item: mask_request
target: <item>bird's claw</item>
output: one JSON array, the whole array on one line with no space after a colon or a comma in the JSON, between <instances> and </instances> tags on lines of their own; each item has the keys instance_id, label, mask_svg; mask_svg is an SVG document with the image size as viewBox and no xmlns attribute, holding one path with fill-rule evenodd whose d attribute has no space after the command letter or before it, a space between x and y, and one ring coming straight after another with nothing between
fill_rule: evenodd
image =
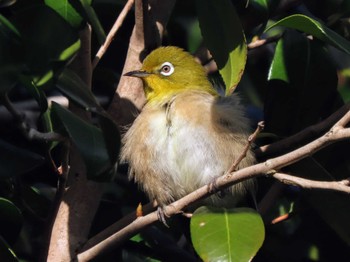
<instances>
[{"instance_id":1,"label":"bird's claw","mask_svg":"<svg viewBox=\"0 0 350 262\"><path fill-rule=\"evenodd\" d=\"M166 213L164 209L164 207L158 206L157 211L157 216L159 221L163 223L163 225L169 228L169 225L167 223L166 218L170 218L169 217Z\"/></svg>"},{"instance_id":2,"label":"bird's claw","mask_svg":"<svg viewBox=\"0 0 350 262\"><path fill-rule=\"evenodd\" d=\"M215 193L219 191L219 188L218 188L216 180L217 180L217 177L214 177L208 185L208 192L212 194L213 193Z\"/></svg>"},{"instance_id":3,"label":"bird's claw","mask_svg":"<svg viewBox=\"0 0 350 262\"><path fill-rule=\"evenodd\" d=\"M217 177L213 177L215 178L212 178L212 180L208 185L208 192L212 194L214 193L218 193L217 194L219 198L224 198L226 194L225 191L226 190L220 190L217 184Z\"/></svg>"}]
</instances>

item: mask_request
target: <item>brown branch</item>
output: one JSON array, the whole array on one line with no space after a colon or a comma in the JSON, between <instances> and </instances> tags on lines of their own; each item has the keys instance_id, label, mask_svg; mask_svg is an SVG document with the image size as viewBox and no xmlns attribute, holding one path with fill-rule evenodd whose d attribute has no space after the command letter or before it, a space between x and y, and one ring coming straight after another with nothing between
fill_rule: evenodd
<instances>
[{"instance_id":1,"label":"brown branch","mask_svg":"<svg viewBox=\"0 0 350 262\"><path fill-rule=\"evenodd\" d=\"M108 34L104 43L100 48L95 56L95 57L92 63L92 67L93 69L96 67L100 60L107 50L109 46L113 40L117 32L123 23L128 13L132 7L134 3L134 0L128 0L123 9L120 13L114 24Z\"/></svg>"},{"instance_id":2,"label":"brown branch","mask_svg":"<svg viewBox=\"0 0 350 262\"><path fill-rule=\"evenodd\" d=\"M270 176L276 179L281 175L275 176L278 170L286 166L296 162L313 154L325 147L335 142L350 138L350 128L343 128L350 122L350 113L348 111L329 132L317 139L289 153L237 171L218 178L216 182L218 189L223 189L245 180L256 177L263 176ZM77 256L79 261L87 261L110 249L138 232L143 228L157 221L157 212L153 212L143 217L139 217L130 224L96 245L82 252ZM169 217L180 213L191 204L210 195L209 186L204 186L165 207L164 211ZM317 188L341 191L345 193L350 193L348 181L345 180L340 182L325 182L332 185L329 189L323 182L320 188L318 181L313 188ZM298 185L307 187L311 183L316 182L305 179L298 179ZM290 176L288 181L292 181Z\"/></svg>"},{"instance_id":3,"label":"brown branch","mask_svg":"<svg viewBox=\"0 0 350 262\"><path fill-rule=\"evenodd\" d=\"M275 173L271 175L278 180L284 184L291 185L299 187L306 189L320 189L338 191L348 193L350 194L350 180L346 179L341 181L319 181L311 180L294 176L278 172Z\"/></svg>"},{"instance_id":4,"label":"brown branch","mask_svg":"<svg viewBox=\"0 0 350 262\"><path fill-rule=\"evenodd\" d=\"M294 212L289 212L291 213L287 213L280 216L274 219L270 222L270 224L275 225L279 223L283 222L290 219L290 218L294 216Z\"/></svg>"},{"instance_id":5,"label":"brown branch","mask_svg":"<svg viewBox=\"0 0 350 262\"><path fill-rule=\"evenodd\" d=\"M256 129L254 133L248 137L248 142L246 146L240 156L233 162L231 166L228 170L227 173L231 173L237 170L237 168L240 162L245 158L248 151L251 148L252 142L253 144L256 139L256 138L261 131L263 130L264 126L264 122L262 121L260 122L259 122Z\"/></svg>"},{"instance_id":6,"label":"brown branch","mask_svg":"<svg viewBox=\"0 0 350 262\"><path fill-rule=\"evenodd\" d=\"M142 64L142 60L147 53L161 44L162 37L167 23L176 0L148 0L150 1L135 0L135 25L130 40L126 59L123 70L122 75L129 71L141 68ZM117 123L124 126L129 124L134 120L136 112L142 108L145 102L145 97L142 82L140 79L127 77L121 77L121 78L108 111Z\"/></svg>"},{"instance_id":7,"label":"brown branch","mask_svg":"<svg viewBox=\"0 0 350 262\"><path fill-rule=\"evenodd\" d=\"M103 184L87 180L86 173L87 173L85 164L76 147L72 146L69 155L70 170L67 184L68 188L64 187L66 181L60 181L58 191L64 191L58 202L57 213L52 224L51 232L46 261L70 261L75 257L75 253L82 243L86 242L90 231L91 225L99 204L104 188ZM81 48L70 66L85 83L88 88L91 88L92 73L90 53L91 49L91 28L87 26L80 32ZM71 103L69 106L71 111L87 121L90 121L90 114ZM63 172L68 172L67 167L65 163ZM64 157L62 161L68 161Z\"/></svg>"},{"instance_id":8,"label":"brown branch","mask_svg":"<svg viewBox=\"0 0 350 262\"><path fill-rule=\"evenodd\" d=\"M249 50L257 48L265 45L270 43L278 41L281 37L281 35L274 35L276 36L272 36L265 39L259 39L252 42L247 45L248 49Z\"/></svg>"}]
</instances>

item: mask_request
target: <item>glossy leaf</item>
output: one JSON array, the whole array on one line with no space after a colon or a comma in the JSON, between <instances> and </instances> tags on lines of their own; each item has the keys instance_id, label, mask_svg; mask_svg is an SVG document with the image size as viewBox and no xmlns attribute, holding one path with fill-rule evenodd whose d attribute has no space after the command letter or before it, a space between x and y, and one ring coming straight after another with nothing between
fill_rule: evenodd
<instances>
[{"instance_id":1,"label":"glossy leaf","mask_svg":"<svg viewBox=\"0 0 350 262\"><path fill-rule=\"evenodd\" d=\"M23 220L22 215L19 209L10 201L4 198L0 198L0 234L8 244L13 244L17 239L19 235L22 225Z\"/></svg>"},{"instance_id":2,"label":"glossy leaf","mask_svg":"<svg viewBox=\"0 0 350 262\"><path fill-rule=\"evenodd\" d=\"M101 45L103 44L106 38L106 33L105 33L100 21L97 16L92 6L91 5L92 1L90 0L69 0L69 1L79 14L83 17L88 21L92 28L92 30L96 35L98 40Z\"/></svg>"},{"instance_id":3,"label":"glossy leaf","mask_svg":"<svg viewBox=\"0 0 350 262\"><path fill-rule=\"evenodd\" d=\"M101 130L94 126L84 121L69 111L53 101L51 112L59 119L62 124L83 158L86 166L87 172L88 177L96 179L102 174L110 168L110 161L104 140Z\"/></svg>"},{"instance_id":4,"label":"glossy leaf","mask_svg":"<svg viewBox=\"0 0 350 262\"><path fill-rule=\"evenodd\" d=\"M45 4L52 8L53 9L58 13L68 22L75 28L78 28L83 20L79 13L75 10L68 0L64 1L50 0L45 0Z\"/></svg>"},{"instance_id":5,"label":"glossy leaf","mask_svg":"<svg viewBox=\"0 0 350 262\"><path fill-rule=\"evenodd\" d=\"M191 238L196 251L201 258L205 261L240 261L244 262L249 261L254 257L262 245L264 240L265 234L264 226L261 216L255 211L248 208L239 208L231 209L219 208L199 207L194 213L192 218L190 227L191 231Z\"/></svg>"},{"instance_id":6,"label":"glossy leaf","mask_svg":"<svg viewBox=\"0 0 350 262\"><path fill-rule=\"evenodd\" d=\"M327 43L331 44L337 48L349 54L350 54L350 42L332 30L327 27L322 23L305 15L297 14L296 15L292 15L282 19L271 25L266 31L277 26L283 26L299 30L308 34L310 34L319 39Z\"/></svg>"},{"instance_id":7,"label":"glossy leaf","mask_svg":"<svg viewBox=\"0 0 350 262\"><path fill-rule=\"evenodd\" d=\"M0 179L8 178L13 176L22 174L28 172L33 169L39 166L44 163L44 158L37 154L21 148L12 145L0 139Z\"/></svg>"},{"instance_id":8,"label":"glossy leaf","mask_svg":"<svg viewBox=\"0 0 350 262\"><path fill-rule=\"evenodd\" d=\"M268 78L268 80L280 80L286 82L284 83L289 83L289 79L287 65L285 59L286 59L284 51L284 41L282 38L277 44L275 50L274 56L270 67Z\"/></svg>"},{"instance_id":9,"label":"glossy leaf","mask_svg":"<svg viewBox=\"0 0 350 262\"><path fill-rule=\"evenodd\" d=\"M58 78L56 86L60 91L72 101L82 107L86 110L93 110L100 107L94 96L85 83L76 73L69 69L65 69Z\"/></svg>"},{"instance_id":10,"label":"glossy leaf","mask_svg":"<svg viewBox=\"0 0 350 262\"><path fill-rule=\"evenodd\" d=\"M227 0L216 1L214 0L196 0L197 5L198 17L205 45L207 46L217 64L218 68L226 86L226 95L231 94L239 83L245 67L247 56L247 47L242 27L239 18L231 1Z\"/></svg>"},{"instance_id":11,"label":"glossy leaf","mask_svg":"<svg viewBox=\"0 0 350 262\"><path fill-rule=\"evenodd\" d=\"M310 125L317 123L320 119L326 117L342 104L340 97L337 91L337 73L335 68L323 43L317 40L310 40L300 33L294 30L288 30L277 44L276 49L270 69L268 79L268 89L267 98L265 104L265 131L274 133L280 136L288 136Z\"/></svg>"},{"instance_id":12,"label":"glossy leaf","mask_svg":"<svg viewBox=\"0 0 350 262\"><path fill-rule=\"evenodd\" d=\"M27 89L32 96L37 102L42 113L46 111L48 108L48 104L46 96L43 90L36 85L29 77L23 75L19 77L20 81Z\"/></svg>"}]
</instances>

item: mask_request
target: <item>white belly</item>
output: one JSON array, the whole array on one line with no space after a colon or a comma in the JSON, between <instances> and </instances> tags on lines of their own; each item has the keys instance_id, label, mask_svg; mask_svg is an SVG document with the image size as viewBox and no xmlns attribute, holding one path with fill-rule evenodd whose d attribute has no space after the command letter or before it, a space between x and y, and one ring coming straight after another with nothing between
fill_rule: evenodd
<instances>
[{"instance_id":1,"label":"white belly","mask_svg":"<svg viewBox=\"0 0 350 262\"><path fill-rule=\"evenodd\" d=\"M156 145L155 151L159 159L155 159L163 174L172 174L169 178L169 183L173 182L173 195L177 198L189 193L202 186L212 182L214 177L224 174L225 168L215 152L215 142L212 138L212 134L202 126L195 126L174 115L171 119L171 124L169 125L164 114L163 116L159 115L153 119L150 124L150 130L153 135L151 135L152 139L148 141L151 146Z\"/></svg>"}]
</instances>

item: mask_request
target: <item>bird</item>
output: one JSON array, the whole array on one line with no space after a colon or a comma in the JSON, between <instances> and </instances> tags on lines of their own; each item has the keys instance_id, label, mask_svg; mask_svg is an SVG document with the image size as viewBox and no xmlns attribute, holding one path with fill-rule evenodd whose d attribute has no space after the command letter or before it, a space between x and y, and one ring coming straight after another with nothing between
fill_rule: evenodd
<instances>
[{"instance_id":1,"label":"bird","mask_svg":"<svg viewBox=\"0 0 350 262\"><path fill-rule=\"evenodd\" d=\"M124 76L140 78L143 82L146 102L140 113L122 138L122 146L120 158L121 162L129 164L129 178L134 180L151 200L156 200L158 206L163 207L201 187L212 183L216 178L225 174L232 164L242 153L248 142L248 138L251 133L251 126L238 95L220 96L218 92L208 79L205 69L192 55L179 47L173 46L162 46L152 51L144 60L140 69L123 74ZM211 206L232 207L247 193L254 190L255 184L253 180L247 180L229 187L223 195L214 194L204 200L202 204ZM256 161L253 153L250 148L237 167L242 168L252 165Z\"/></svg>"}]
</instances>

